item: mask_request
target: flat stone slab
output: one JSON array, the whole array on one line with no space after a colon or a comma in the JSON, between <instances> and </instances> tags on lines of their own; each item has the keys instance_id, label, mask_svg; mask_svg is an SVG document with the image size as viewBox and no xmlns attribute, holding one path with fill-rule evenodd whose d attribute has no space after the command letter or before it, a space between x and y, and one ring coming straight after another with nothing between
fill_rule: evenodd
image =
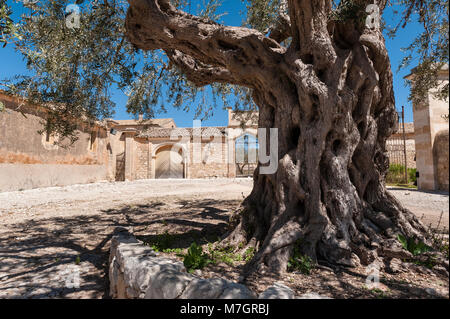
<instances>
[{"instance_id":1,"label":"flat stone slab","mask_svg":"<svg viewBox=\"0 0 450 319\"><path fill-rule=\"evenodd\" d=\"M295 294L293 290L285 285L278 282L268 288L258 296L259 299L293 299L295 298Z\"/></svg>"},{"instance_id":2,"label":"flat stone slab","mask_svg":"<svg viewBox=\"0 0 450 319\"><path fill-rule=\"evenodd\" d=\"M113 298L120 298L129 299L133 298L146 299L173 299L177 298L186 299L253 299L257 297L247 286L219 278L203 279L188 273L182 262L168 258L159 257L152 249L136 239L127 229L122 227L115 230L112 240L110 254L110 267L109 271L110 283L110 293ZM280 291L279 295L283 290L284 296L288 294L288 287L277 286Z\"/></svg>"}]
</instances>

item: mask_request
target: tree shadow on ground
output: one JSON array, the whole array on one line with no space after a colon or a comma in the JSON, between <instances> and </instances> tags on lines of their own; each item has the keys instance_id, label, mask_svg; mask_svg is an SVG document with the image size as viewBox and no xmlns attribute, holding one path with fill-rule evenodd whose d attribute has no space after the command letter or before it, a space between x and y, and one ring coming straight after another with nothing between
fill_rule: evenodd
<instances>
[{"instance_id":1,"label":"tree shadow on ground","mask_svg":"<svg viewBox=\"0 0 450 319\"><path fill-rule=\"evenodd\" d=\"M129 227L136 237L148 243L165 242L168 248L188 248L194 241L200 244L215 241L228 230L227 220L240 204L239 200L224 200L202 199L181 200L177 198L160 198L133 205L121 206L110 209L95 208L83 215L47 218L11 224L0 228L0 298L109 298L108 262L110 240L116 226ZM315 270L309 275L289 273L280 276L272 274L258 275L245 282L257 292L279 280L295 290L297 295L308 292L314 292L336 298L431 298L426 289L426 285L410 281L408 284L401 278L381 279L382 283L389 287L390 292L386 294L364 288L366 277L365 269L330 268L330 271ZM231 266L222 263L210 266L203 270L204 275L223 277L237 282L241 274L242 263ZM77 282L67 281L74 269L79 271L80 282L79 288L70 286Z\"/></svg>"},{"instance_id":2,"label":"tree shadow on ground","mask_svg":"<svg viewBox=\"0 0 450 319\"><path fill-rule=\"evenodd\" d=\"M237 201L217 201L211 199L180 200L166 199L164 200L155 200L145 203L103 210L93 208L92 212L82 215L32 220L8 225L0 229L0 298L109 298L108 264L110 240L115 228L119 226L131 228L134 234L140 238L150 240L166 233L174 237L173 246L187 247L194 241L203 243L207 240L214 240L226 230L229 213L237 206ZM78 269L80 281L79 288L72 288L76 283L71 276L74 269Z\"/></svg>"}]
</instances>

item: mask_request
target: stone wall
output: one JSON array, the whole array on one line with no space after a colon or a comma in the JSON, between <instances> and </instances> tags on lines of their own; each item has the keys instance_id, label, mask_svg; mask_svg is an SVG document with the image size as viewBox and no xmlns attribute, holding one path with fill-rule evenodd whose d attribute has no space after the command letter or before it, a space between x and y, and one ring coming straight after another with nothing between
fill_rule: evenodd
<instances>
[{"instance_id":1,"label":"stone wall","mask_svg":"<svg viewBox=\"0 0 450 319\"><path fill-rule=\"evenodd\" d=\"M449 130L445 130L437 133L436 135L433 147L436 171L437 184L438 190L444 190L449 191Z\"/></svg>"},{"instance_id":2,"label":"stone wall","mask_svg":"<svg viewBox=\"0 0 450 319\"><path fill-rule=\"evenodd\" d=\"M45 187L62 186L91 183L104 180L107 173L107 169L105 165L101 165L47 164L0 164L0 192L21 190Z\"/></svg>"},{"instance_id":3,"label":"stone wall","mask_svg":"<svg viewBox=\"0 0 450 319\"><path fill-rule=\"evenodd\" d=\"M306 294L296 297L294 291L281 283L277 283L269 287L258 296L244 285L220 278L211 278L207 279L188 273L182 262L169 258L159 257L152 249L136 239L126 228L116 227L111 241L109 265L110 297L120 299L253 299L257 298L262 299L330 299L316 294Z\"/></svg>"},{"instance_id":4,"label":"stone wall","mask_svg":"<svg viewBox=\"0 0 450 319\"><path fill-rule=\"evenodd\" d=\"M136 152L135 155L135 168L134 175L135 173L134 179L145 179L149 178L149 144L148 140L142 139L135 139Z\"/></svg>"},{"instance_id":5,"label":"stone wall","mask_svg":"<svg viewBox=\"0 0 450 319\"><path fill-rule=\"evenodd\" d=\"M245 286L221 278L203 279L188 273L182 262L167 258L158 257L152 249L135 239L126 229L117 228L111 242L109 265L110 294L112 298L127 299L173 299L177 298L184 299L252 299L257 296Z\"/></svg>"},{"instance_id":6,"label":"stone wall","mask_svg":"<svg viewBox=\"0 0 450 319\"><path fill-rule=\"evenodd\" d=\"M227 156L227 145L222 138L217 138L211 141L202 141L201 146L201 153L196 155L194 152L199 152L194 148L194 144L190 143L190 160L188 166L188 170L190 178L226 177L230 174L228 173Z\"/></svg>"}]
</instances>

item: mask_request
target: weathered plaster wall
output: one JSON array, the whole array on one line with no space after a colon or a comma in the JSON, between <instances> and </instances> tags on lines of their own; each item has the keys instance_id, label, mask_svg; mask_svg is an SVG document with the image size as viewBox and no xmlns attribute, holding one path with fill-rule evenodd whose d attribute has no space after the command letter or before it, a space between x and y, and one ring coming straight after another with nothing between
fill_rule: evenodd
<instances>
[{"instance_id":1,"label":"weathered plaster wall","mask_svg":"<svg viewBox=\"0 0 450 319\"><path fill-rule=\"evenodd\" d=\"M149 174L149 141L145 139L135 139L135 170L135 174L134 179L147 179L150 177Z\"/></svg>"},{"instance_id":2,"label":"weathered plaster wall","mask_svg":"<svg viewBox=\"0 0 450 319\"><path fill-rule=\"evenodd\" d=\"M84 165L62 164L0 164L0 192L9 191L22 190L42 187L63 186L75 184L82 184L105 180L107 169L105 165Z\"/></svg>"},{"instance_id":3,"label":"weathered plaster wall","mask_svg":"<svg viewBox=\"0 0 450 319\"><path fill-rule=\"evenodd\" d=\"M6 107L0 114L0 191L71 184L92 182L107 179L107 166L109 154L107 148L107 131L101 127L88 128L80 126L78 131L79 138L69 149L54 145L55 137L51 136L47 137L47 133L39 134L38 131L43 129L42 122L45 118L45 109L28 104L23 100L0 93L0 100Z\"/></svg>"}]
</instances>

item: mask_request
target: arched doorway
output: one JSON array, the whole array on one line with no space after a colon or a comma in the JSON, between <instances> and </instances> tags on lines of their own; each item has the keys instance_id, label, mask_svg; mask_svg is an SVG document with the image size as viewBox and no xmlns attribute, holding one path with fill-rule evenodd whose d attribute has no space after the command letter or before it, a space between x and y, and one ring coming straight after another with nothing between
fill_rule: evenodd
<instances>
[{"instance_id":1,"label":"arched doorway","mask_svg":"<svg viewBox=\"0 0 450 319\"><path fill-rule=\"evenodd\" d=\"M237 177L244 177L253 176L253 173L256 168L258 161L258 142L257 138L253 134L246 133L235 139L235 152L236 174Z\"/></svg>"},{"instance_id":2,"label":"arched doorway","mask_svg":"<svg viewBox=\"0 0 450 319\"><path fill-rule=\"evenodd\" d=\"M174 145L167 145L160 148L156 151L155 170L155 178L159 179L170 178L184 178L184 165L183 161L182 150L178 150L172 149Z\"/></svg>"}]
</instances>

